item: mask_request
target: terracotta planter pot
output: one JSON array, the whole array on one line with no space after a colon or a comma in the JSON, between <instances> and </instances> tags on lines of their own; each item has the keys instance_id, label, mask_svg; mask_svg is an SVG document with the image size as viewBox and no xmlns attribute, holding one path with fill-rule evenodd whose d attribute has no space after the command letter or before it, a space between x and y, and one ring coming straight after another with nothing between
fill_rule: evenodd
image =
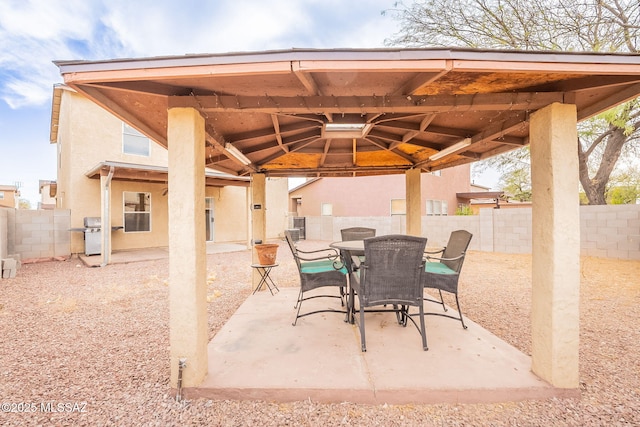
<instances>
[{"instance_id":1,"label":"terracotta planter pot","mask_svg":"<svg viewBox=\"0 0 640 427\"><path fill-rule=\"evenodd\" d=\"M276 244L258 244L254 246L256 250L258 256L259 264L264 265L270 265L275 264L278 246L280 246Z\"/></svg>"}]
</instances>

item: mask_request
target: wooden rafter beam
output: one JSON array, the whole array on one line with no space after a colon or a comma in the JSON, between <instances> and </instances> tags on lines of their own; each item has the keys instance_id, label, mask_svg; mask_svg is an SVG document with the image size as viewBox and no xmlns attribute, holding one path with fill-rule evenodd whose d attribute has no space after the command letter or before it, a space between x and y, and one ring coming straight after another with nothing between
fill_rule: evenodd
<instances>
[{"instance_id":1,"label":"wooden rafter beam","mask_svg":"<svg viewBox=\"0 0 640 427\"><path fill-rule=\"evenodd\" d=\"M130 111L109 97L103 92L93 87L87 85L75 86L71 86L79 92L84 94L98 104L125 122L131 124L136 124L137 130L143 133L143 134L166 148L168 145L166 135L162 135L158 133L150 126L140 120L138 120L135 113Z\"/></svg>"},{"instance_id":2,"label":"wooden rafter beam","mask_svg":"<svg viewBox=\"0 0 640 427\"><path fill-rule=\"evenodd\" d=\"M326 139L324 144L320 161L320 166L324 166L327 157L327 153L329 152L332 141L332 139Z\"/></svg>"},{"instance_id":3,"label":"wooden rafter beam","mask_svg":"<svg viewBox=\"0 0 640 427\"><path fill-rule=\"evenodd\" d=\"M421 89L439 79L451 71L453 67L453 61L447 60L445 69L438 72L419 73L392 94L395 95L410 95L419 92Z\"/></svg>"},{"instance_id":4,"label":"wooden rafter beam","mask_svg":"<svg viewBox=\"0 0 640 427\"><path fill-rule=\"evenodd\" d=\"M278 145L285 153L288 152L288 147L287 147L283 145L282 136L280 130L280 126L278 118L278 116L272 113L271 117L275 134L275 135Z\"/></svg>"},{"instance_id":5,"label":"wooden rafter beam","mask_svg":"<svg viewBox=\"0 0 640 427\"><path fill-rule=\"evenodd\" d=\"M311 75L300 67L300 61L294 61L291 65L294 74L306 89L309 94L314 95L320 95L320 92L318 88L317 84Z\"/></svg>"},{"instance_id":6,"label":"wooden rafter beam","mask_svg":"<svg viewBox=\"0 0 640 427\"><path fill-rule=\"evenodd\" d=\"M294 144L290 148L290 152L296 152L313 143L317 141L320 138L312 139ZM279 152L269 156L265 158L260 161L260 167L264 167L267 164L276 159L285 155L285 153Z\"/></svg>"},{"instance_id":7,"label":"wooden rafter beam","mask_svg":"<svg viewBox=\"0 0 640 427\"><path fill-rule=\"evenodd\" d=\"M262 139L266 137L274 137L274 128L272 127L265 128L241 133L225 135L225 139L228 141L241 144L249 142L256 139ZM279 126L279 132L282 136L291 133L313 129L319 129L322 127L318 124L311 124L303 122L283 126Z\"/></svg>"},{"instance_id":8,"label":"wooden rafter beam","mask_svg":"<svg viewBox=\"0 0 640 427\"><path fill-rule=\"evenodd\" d=\"M391 147L392 144L388 144L383 141L379 141L374 138L369 137L367 140L378 147L388 151L394 154L411 163L411 164L415 164L416 160L411 156L401 151Z\"/></svg>"},{"instance_id":9,"label":"wooden rafter beam","mask_svg":"<svg viewBox=\"0 0 640 427\"><path fill-rule=\"evenodd\" d=\"M342 114L355 113L359 114L374 113L420 113L477 110L475 111L512 110L532 111L555 102L563 102L565 94L558 92L549 93L500 93L465 95L403 96L310 96L306 97L254 96L199 96L196 101L193 97L185 96L169 97L169 108L178 107L188 107L200 109L205 112L240 112L322 114L333 113Z\"/></svg>"},{"instance_id":10,"label":"wooden rafter beam","mask_svg":"<svg viewBox=\"0 0 640 427\"><path fill-rule=\"evenodd\" d=\"M600 100L587 107L580 110L577 117L578 121L584 120L598 114L611 108L610 106L625 102L637 97L640 90L640 84L634 84L619 91L606 98Z\"/></svg>"},{"instance_id":11,"label":"wooden rafter beam","mask_svg":"<svg viewBox=\"0 0 640 427\"><path fill-rule=\"evenodd\" d=\"M345 176L342 174L350 174L355 173L360 176L375 174L389 174L400 173L413 167L412 165L408 164L403 166L401 165L374 167L356 167L347 165L343 166L327 166L316 168L287 168L277 167L265 168L264 172L269 176Z\"/></svg>"},{"instance_id":12,"label":"wooden rafter beam","mask_svg":"<svg viewBox=\"0 0 640 427\"><path fill-rule=\"evenodd\" d=\"M402 142L406 143L410 141L421 133L425 131L436 116L435 114L427 114L420 122L418 130L413 130L408 132L403 135Z\"/></svg>"}]
</instances>

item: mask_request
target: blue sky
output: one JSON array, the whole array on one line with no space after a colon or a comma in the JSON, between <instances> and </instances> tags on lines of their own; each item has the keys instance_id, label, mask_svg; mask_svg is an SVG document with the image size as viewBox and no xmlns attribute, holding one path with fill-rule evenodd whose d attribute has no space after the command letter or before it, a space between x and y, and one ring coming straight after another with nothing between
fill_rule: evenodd
<instances>
[{"instance_id":1,"label":"blue sky","mask_svg":"<svg viewBox=\"0 0 640 427\"><path fill-rule=\"evenodd\" d=\"M52 87L63 80L52 60L89 60L203 53L216 53L298 48L368 48L385 47L384 41L398 31L398 22L380 12L393 7L393 0L0 0L0 184L8 185L21 181L21 194L36 207L38 198L38 179L56 180L56 164L55 145L49 144L49 133Z\"/></svg>"}]
</instances>

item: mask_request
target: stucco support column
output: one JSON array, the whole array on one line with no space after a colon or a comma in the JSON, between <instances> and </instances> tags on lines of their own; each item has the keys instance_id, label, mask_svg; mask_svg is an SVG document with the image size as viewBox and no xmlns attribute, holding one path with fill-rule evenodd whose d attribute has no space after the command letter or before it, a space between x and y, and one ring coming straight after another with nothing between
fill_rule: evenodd
<instances>
[{"instance_id":1,"label":"stucco support column","mask_svg":"<svg viewBox=\"0 0 640 427\"><path fill-rule=\"evenodd\" d=\"M251 189L252 195L251 202L252 238L252 248L256 241L266 242L266 175L261 173L255 173L251 175ZM253 290L258 285L260 277L256 270L253 269L252 282ZM252 263L258 263L258 259L256 251L252 249Z\"/></svg>"},{"instance_id":2,"label":"stucco support column","mask_svg":"<svg viewBox=\"0 0 640 427\"><path fill-rule=\"evenodd\" d=\"M406 233L409 235L418 236L418 237L422 236L421 221L421 208L422 204L421 197L421 169L410 169L405 172L406 186Z\"/></svg>"},{"instance_id":3,"label":"stucco support column","mask_svg":"<svg viewBox=\"0 0 640 427\"><path fill-rule=\"evenodd\" d=\"M115 169L112 165L108 171L101 170L100 174L101 190L101 255L102 259L101 264L101 268L109 264L112 252L111 239L111 229L112 225L111 218L111 184Z\"/></svg>"},{"instance_id":4,"label":"stucco support column","mask_svg":"<svg viewBox=\"0 0 640 427\"><path fill-rule=\"evenodd\" d=\"M246 207L245 211L246 233L246 243L247 249L252 250L252 225L251 220L252 222L251 207L251 186L248 187L245 187L245 193Z\"/></svg>"},{"instance_id":5,"label":"stucco support column","mask_svg":"<svg viewBox=\"0 0 640 427\"><path fill-rule=\"evenodd\" d=\"M575 105L554 103L532 114L530 124L530 141L533 203L532 212L533 251L532 256L532 368L533 372L556 387L565 388L579 388L579 298L580 276L580 228L578 192L577 117Z\"/></svg>"},{"instance_id":6,"label":"stucco support column","mask_svg":"<svg viewBox=\"0 0 640 427\"><path fill-rule=\"evenodd\" d=\"M169 268L171 387L177 387L178 367L180 359L186 359L186 368L183 372L182 386L187 387L199 385L207 374L208 359L207 354L206 259L205 226L205 158L204 153L205 141L204 120L196 110L191 108L173 108L168 111L168 169L169 249Z\"/></svg>"}]
</instances>

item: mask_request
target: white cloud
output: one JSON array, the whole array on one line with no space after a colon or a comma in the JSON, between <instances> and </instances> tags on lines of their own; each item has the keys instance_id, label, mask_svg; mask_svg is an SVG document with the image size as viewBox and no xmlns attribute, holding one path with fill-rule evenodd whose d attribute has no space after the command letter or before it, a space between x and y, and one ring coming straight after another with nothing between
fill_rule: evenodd
<instances>
[{"instance_id":1,"label":"white cloud","mask_svg":"<svg viewBox=\"0 0 640 427\"><path fill-rule=\"evenodd\" d=\"M218 0L214 1L184 0L179 2L170 0L6 0L0 3L0 97L13 108L29 105L40 105L50 98L52 84L61 81L58 69L52 64L52 60L83 59L102 59L199 53L214 53L299 48L382 47L384 39L394 32L395 26L388 17L381 17L380 11L393 5L391 0L354 0L347 2L340 0Z\"/></svg>"}]
</instances>

